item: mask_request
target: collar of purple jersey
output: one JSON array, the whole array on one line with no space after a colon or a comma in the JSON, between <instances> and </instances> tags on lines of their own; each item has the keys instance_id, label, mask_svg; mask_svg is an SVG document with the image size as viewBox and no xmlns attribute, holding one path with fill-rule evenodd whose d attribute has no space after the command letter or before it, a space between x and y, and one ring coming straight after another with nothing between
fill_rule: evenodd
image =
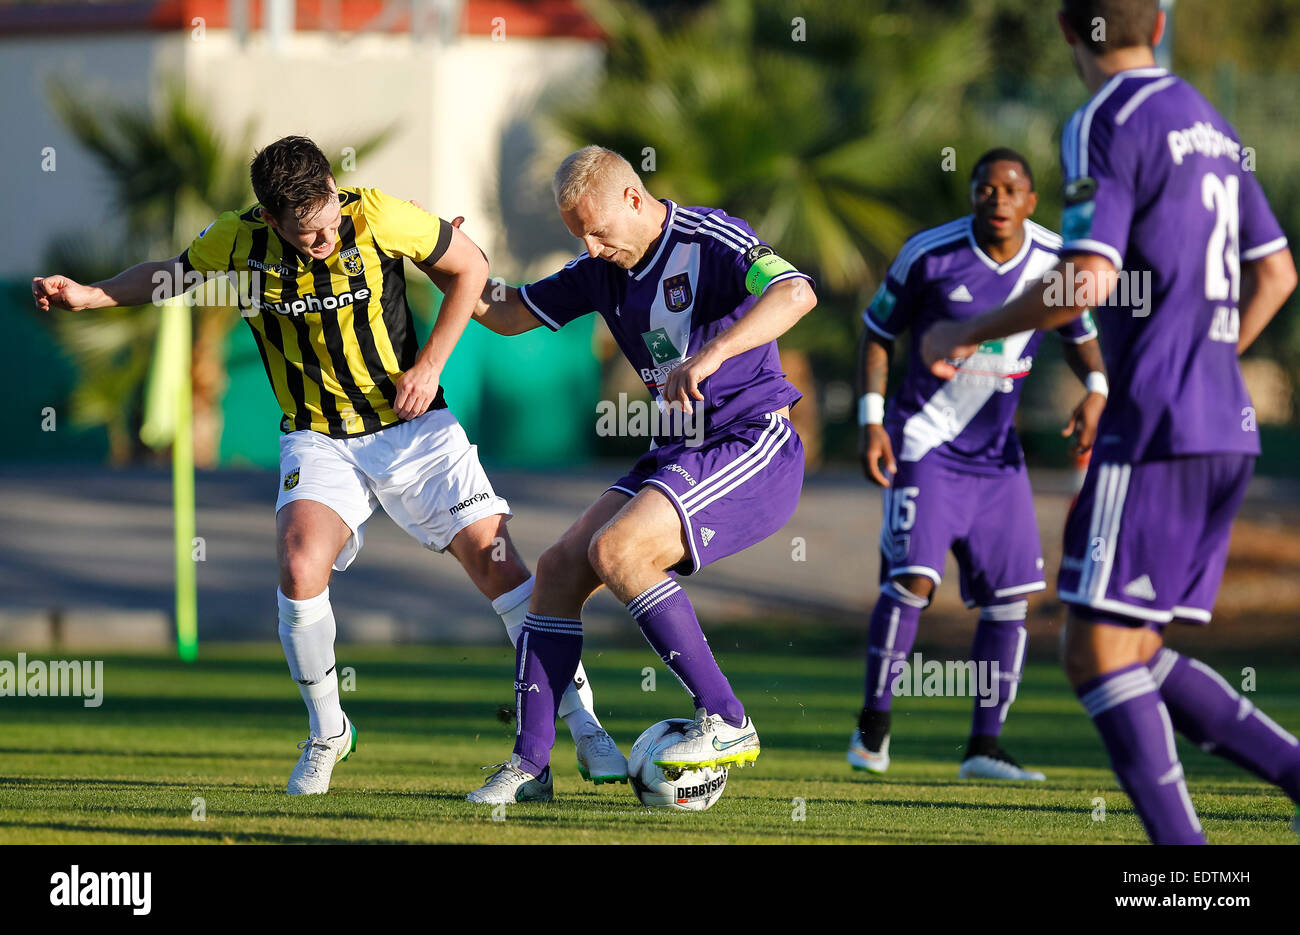
<instances>
[{"instance_id":1,"label":"collar of purple jersey","mask_svg":"<svg viewBox=\"0 0 1300 935\"><path fill-rule=\"evenodd\" d=\"M660 199L660 203L664 204L667 209L664 222L659 236L647 249L647 253L637 265L626 271L631 278L639 280L654 266L662 254L669 239L668 234L672 227L677 207L675 203L668 199Z\"/></svg>"}]
</instances>

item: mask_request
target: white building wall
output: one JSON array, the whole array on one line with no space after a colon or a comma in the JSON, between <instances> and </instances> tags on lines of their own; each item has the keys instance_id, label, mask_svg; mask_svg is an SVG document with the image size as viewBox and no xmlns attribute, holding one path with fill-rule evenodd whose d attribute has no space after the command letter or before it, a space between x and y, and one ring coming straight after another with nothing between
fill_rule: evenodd
<instances>
[{"instance_id":1,"label":"white building wall","mask_svg":"<svg viewBox=\"0 0 1300 935\"><path fill-rule=\"evenodd\" d=\"M79 146L48 105L47 88L50 80L65 80L85 89L87 94L108 94L125 101L147 101L161 69L178 58L180 37L110 34L56 39L23 36L0 40L0 117L0 161L5 183L0 190L0 215L6 222L0 229L0 276L24 278L39 274L41 258L50 236L93 227L118 231L111 189L91 155ZM53 171L44 171L47 147L53 147Z\"/></svg>"},{"instance_id":2,"label":"white building wall","mask_svg":"<svg viewBox=\"0 0 1300 935\"><path fill-rule=\"evenodd\" d=\"M158 91L166 74L182 74L187 88L207 107L213 122L235 140L248 120L253 120L255 146L293 132L310 136L333 158L382 128L394 126L388 142L339 179L345 184L379 186L446 216L466 215L466 230L505 268L519 269L506 255L496 194L502 134L515 118L532 115L539 97L549 89L561 95L575 81L589 81L601 62L600 44L585 40L460 37L445 47L432 37L418 41L407 35L367 35L348 40L321 33L296 33L286 47L274 54L259 34L241 48L230 31L210 29L202 33L81 36L60 39L0 38L0 77L8 91L0 103L0 119L10 132L0 136L0 159L8 184L0 192L0 212L29 220L23 228L5 224L6 238L20 237L0 250L0 276L22 278L35 274L48 238L89 224L117 232L110 189L91 156L80 149L49 108L44 88L49 75L80 81L88 92L143 103ZM56 172L41 172L42 148L55 147ZM535 184L548 189L550 165L537 171ZM518 166L506 168L514 177L524 170Z\"/></svg>"}]
</instances>

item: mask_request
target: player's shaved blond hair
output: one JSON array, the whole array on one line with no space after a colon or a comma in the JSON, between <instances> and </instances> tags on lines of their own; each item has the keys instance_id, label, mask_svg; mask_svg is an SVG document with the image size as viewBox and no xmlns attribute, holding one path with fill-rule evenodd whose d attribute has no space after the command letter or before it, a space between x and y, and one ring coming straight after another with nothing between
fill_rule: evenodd
<instances>
[{"instance_id":1,"label":"player's shaved blond hair","mask_svg":"<svg viewBox=\"0 0 1300 935\"><path fill-rule=\"evenodd\" d=\"M591 145L578 150L566 157L557 169L553 178L553 190L556 202L561 211L572 211L581 200L589 195L616 197L629 187L635 188L648 198L645 188L639 176L628 161L618 153L600 146Z\"/></svg>"}]
</instances>

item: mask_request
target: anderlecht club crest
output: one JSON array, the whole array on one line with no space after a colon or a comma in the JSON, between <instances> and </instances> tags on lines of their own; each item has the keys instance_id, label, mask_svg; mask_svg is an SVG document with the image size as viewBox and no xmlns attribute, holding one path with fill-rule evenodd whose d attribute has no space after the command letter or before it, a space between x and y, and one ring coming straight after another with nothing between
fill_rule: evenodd
<instances>
[{"instance_id":1,"label":"anderlecht club crest","mask_svg":"<svg viewBox=\"0 0 1300 935\"><path fill-rule=\"evenodd\" d=\"M691 305L693 298L690 281L688 274L683 273L662 280L662 286L666 308L672 312L681 312Z\"/></svg>"}]
</instances>

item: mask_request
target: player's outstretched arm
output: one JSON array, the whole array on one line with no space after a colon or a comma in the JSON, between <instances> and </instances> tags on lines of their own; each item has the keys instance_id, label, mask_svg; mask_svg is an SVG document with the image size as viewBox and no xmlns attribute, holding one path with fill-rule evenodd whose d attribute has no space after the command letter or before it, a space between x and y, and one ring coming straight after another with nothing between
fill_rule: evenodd
<instances>
[{"instance_id":1,"label":"player's outstretched arm","mask_svg":"<svg viewBox=\"0 0 1300 935\"><path fill-rule=\"evenodd\" d=\"M690 400L704 400L699 384L718 369L726 360L777 339L817 305L817 300L813 287L806 279L791 279L773 284L737 322L711 339L696 354L670 373L663 391L665 403L679 403L686 414L694 411Z\"/></svg>"},{"instance_id":2,"label":"player's outstretched arm","mask_svg":"<svg viewBox=\"0 0 1300 935\"><path fill-rule=\"evenodd\" d=\"M517 288L488 281L474 307L473 316L478 322L496 333L508 336L525 332L540 326L541 322L531 314L523 303ZM421 267L444 295L450 286L450 276L436 269ZM466 219L459 215L451 223L453 227L459 229Z\"/></svg>"},{"instance_id":3,"label":"player's outstretched arm","mask_svg":"<svg viewBox=\"0 0 1300 935\"><path fill-rule=\"evenodd\" d=\"M99 308L136 306L165 299L185 291L176 287L185 281L179 256L170 259L141 263L109 279L90 285L83 285L68 277L58 274L45 277L34 277L32 281L33 298L37 309L47 311L52 307L75 311Z\"/></svg>"},{"instance_id":4,"label":"player's outstretched arm","mask_svg":"<svg viewBox=\"0 0 1300 935\"><path fill-rule=\"evenodd\" d=\"M542 322L528 310L522 299L518 288L507 286L498 282L488 282L478 303L474 314L477 321L498 334L509 336L526 332L542 326Z\"/></svg>"},{"instance_id":5,"label":"player's outstretched arm","mask_svg":"<svg viewBox=\"0 0 1300 935\"><path fill-rule=\"evenodd\" d=\"M394 410L402 419L412 419L425 412L437 393L443 369L474 311L487 279L488 262L482 250L466 235L458 229L453 229L450 243L442 254L430 264L417 264L445 294L431 334L419 353L414 364L398 378Z\"/></svg>"},{"instance_id":6,"label":"player's outstretched arm","mask_svg":"<svg viewBox=\"0 0 1300 935\"><path fill-rule=\"evenodd\" d=\"M1285 248L1257 260L1242 264L1241 275L1240 329L1238 347L1239 354L1245 351L1261 333L1297 286L1297 274L1291 251Z\"/></svg>"},{"instance_id":7,"label":"player's outstretched arm","mask_svg":"<svg viewBox=\"0 0 1300 935\"><path fill-rule=\"evenodd\" d=\"M1104 364L1098 340L1094 338L1078 344L1067 342L1063 345L1063 358L1088 392L1074 409L1066 426L1061 433L1063 437L1074 439L1069 449L1072 454L1079 455L1089 452L1095 441L1098 423L1107 399Z\"/></svg>"},{"instance_id":8,"label":"player's outstretched arm","mask_svg":"<svg viewBox=\"0 0 1300 935\"><path fill-rule=\"evenodd\" d=\"M859 455L866 477L881 486L890 487L890 478L885 474L894 475L897 471L891 440L882 425L885 392L887 388L889 363L892 356L893 343L872 331L870 327L864 327L859 343L856 386L859 403ZM884 461L884 474L880 467L880 460Z\"/></svg>"},{"instance_id":9,"label":"player's outstretched arm","mask_svg":"<svg viewBox=\"0 0 1300 935\"><path fill-rule=\"evenodd\" d=\"M1040 285L1025 290L1020 296L996 310L969 319L938 322L927 331L922 339L921 354L923 362L937 377L952 378L957 369L946 361L970 357L982 342L1030 330L1042 330L1060 327L1087 311L1090 305L1087 299L1092 297L1094 305L1103 305L1115 285L1118 274L1113 264L1107 258L1091 253L1072 253L1063 257L1055 268L1044 275ZM1095 285L1092 289L1063 290L1060 285L1070 279L1077 282L1081 276ZM1074 304L1062 301L1063 294L1077 298Z\"/></svg>"}]
</instances>

